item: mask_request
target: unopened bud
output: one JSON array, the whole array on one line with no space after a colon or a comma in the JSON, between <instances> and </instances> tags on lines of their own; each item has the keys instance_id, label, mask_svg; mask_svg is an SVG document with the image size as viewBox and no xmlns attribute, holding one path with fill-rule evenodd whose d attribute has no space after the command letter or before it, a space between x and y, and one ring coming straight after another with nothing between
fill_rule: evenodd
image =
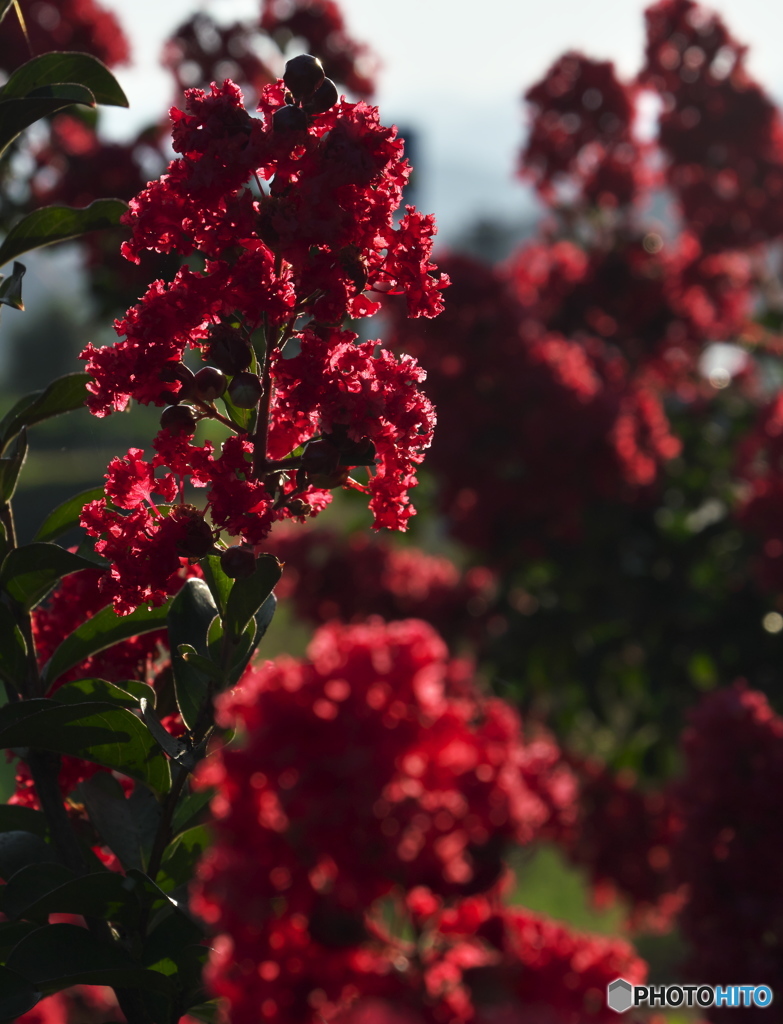
<instances>
[{"instance_id":1,"label":"unopened bud","mask_svg":"<svg viewBox=\"0 0 783 1024\"><path fill-rule=\"evenodd\" d=\"M326 78L321 85L307 101L303 104L304 108L308 113L315 114L323 113L328 110L338 102L338 91L334 82L330 79Z\"/></svg>"},{"instance_id":2,"label":"unopened bud","mask_svg":"<svg viewBox=\"0 0 783 1024\"><path fill-rule=\"evenodd\" d=\"M244 545L238 545L227 548L220 556L221 567L226 576L233 578L244 578L253 575L256 565L256 559L251 547Z\"/></svg>"},{"instance_id":3,"label":"unopened bud","mask_svg":"<svg viewBox=\"0 0 783 1024\"><path fill-rule=\"evenodd\" d=\"M215 367L207 366L197 372L194 379L195 395L199 400L210 402L223 395L227 386L227 379L224 373Z\"/></svg>"},{"instance_id":4,"label":"unopened bud","mask_svg":"<svg viewBox=\"0 0 783 1024\"><path fill-rule=\"evenodd\" d=\"M300 517L309 516L312 512L312 506L301 498L293 498L288 502L287 507L290 513L295 516Z\"/></svg>"},{"instance_id":5,"label":"unopened bud","mask_svg":"<svg viewBox=\"0 0 783 1024\"><path fill-rule=\"evenodd\" d=\"M308 126L308 121L307 114L299 107L290 106L286 105L278 109L273 116L273 127L276 132L281 133L286 133L306 130Z\"/></svg>"},{"instance_id":6,"label":"unopened bud","mask_svg":"<svg viewBox=\"0 0 783 1024\"><path fill-rule=\"evenodd\" d=\"M179 382L180 386L177 391L165 391L165 396L173 405L194 397L194 374L183 362L169 362L162 367L159 373L160 380L169 383Z\"/></svg>"},{"instance_id":7,"label":"unopened bud","mask_svg":"<svg viewBox=\"0 0 783 1024\"><path fill-rule=\"evenodd\" d=\"M209 340L206 357L216 367L225 373L232 375L238 374L249 367L252 361L252 350L249 340L238 330L223 323L214 327L210 332Z\"/></svg>"},{"instance_id":8,"label":"unopened bud","mask_svg":"<svg viewBox=\"0 0 783 1024\"><path fill-rule=\"evenodd\" d=\"M236 407L246 409L255 408L259 401L263 392L261 381L257 375L249 372L242 372L233 377L228 387L228 394L232 402Z\"/></svg>"},{"instance_id":9,"label":"unopened bud","mask_svg":"<svg viewBox=\"0 0 783 1024\"><path fill-rule=\"evenodd\" d=\"M182 529L176 544L177 552L181 557L194 558L201 558L210 552L214 546L214 537L213 530L205 521L202 513L195 506L189 505L176 506L171 510L170 517L175 520Z\"/></svg>"},{"instance_id":10,"label":"unopened bud","mask_svg":"<svg viewBox=\"0 0 783 1024\"><path fill-rule=\"evenodd\" d=\"M165 408L161 414L160 423L161 428L166 429L175 434L184 434L191 435L195 433L197 422L196 417L191 407L186 405L170 405Z\"/></svg>"},{"instance_id":11,"label":"unopened bud","mask_svg":"<svg viewBox=\"0 0 783 1024\"><path fill-rule=\"evenodd\" d=\"M307 99L312 96L324 81L325 77L323 66L319 59L309 54L301 54L291 59L286 63L283 78L284 84L297 100Z\"/></svg>"}]
</instances>

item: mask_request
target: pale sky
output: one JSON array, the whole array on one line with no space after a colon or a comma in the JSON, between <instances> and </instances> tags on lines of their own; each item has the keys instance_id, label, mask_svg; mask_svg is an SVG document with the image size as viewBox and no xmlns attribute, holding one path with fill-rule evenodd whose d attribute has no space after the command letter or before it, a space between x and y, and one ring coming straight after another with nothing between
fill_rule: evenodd
<instances>
[{"instance_id":1,"label":"pale sky","mask_svg":"<svg viewBox=\"0 0 783 1024\"><path fill-rule=\"evenodd\" d=\"M580 49L593 57L614 60L622 74L632 76L641 64L643 40L643 0L398 0L379 4L364 0L340 0L351 32L372 45L384 62L377 101L384 121L418 127L422 189L418 204L439 217L445 237L483 210L504 218L524 217L530 210L531 199L513 180L513 167L523 128L519 97L565 49ZM163 37L198 6L223 21L256 15L260 0L204 0L197 5L187 0L134 0L132 18L125 0L103 0L115 8L134 44L137 68L118 72L131 101L131 112L113 111L108 125L112 134L125 135L170 101L169 83L156 64ZM715 0L710 6L722 13L735 37L750 45L750 70L773 95L783 95L783 7L771 0Z\"/></svg>"}]
</instances>

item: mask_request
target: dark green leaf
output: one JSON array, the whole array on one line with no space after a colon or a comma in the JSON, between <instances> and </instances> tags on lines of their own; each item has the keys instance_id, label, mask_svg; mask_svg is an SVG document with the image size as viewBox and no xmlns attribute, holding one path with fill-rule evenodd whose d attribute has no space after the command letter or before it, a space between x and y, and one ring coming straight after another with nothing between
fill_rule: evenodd
<instances>
[{"instance_id":1,"label":"dark green leaf","mask_svg":"<svg viewBox=\"0 0 783 1024\"><path fill-rule=\"evenodd\" d=\"M19 942L28 934L38 926L34 923L21 921L7 921L0 923L0 961L4 961L15 945Z\"/></svg>"},{"instance_id":2,"label":"dark green leaf","mask_svg":"<svg viewBox=\"0 0 783 1024\"><path fill-rule=\"evenodd\" d=\"M34 93L21 98L0 99L0 156L22 131L38 120L76 103L95 107L95 100L91 91L83 86L69 83L47 87L40 93Z\"/></svg>"},{"instance_id":3,"label":"dark green leaf","mask_svg":"<svg viewBox=\"0 0 783 1024\"><path fill-rule=\"evenodd\" d=\"M48 834L48 825L45 815L41 812L28 807L5 804L0 804L0 832L15 831L23 831L32 833L43 838Z\"/></svg>"},{"instance_id":4,"label":"dark green leaf","mask_svg":"<svg viewBox=\"0 0 783 1024\"><path fill-rule=\"evenodd\" d=\"M18 401L0 422L0 452L23 426L29 426L55 416L74 410L83 406L87 397L86 385L92 379L88 373L72 373L56 379L45 390L27 395Z\"/></svg>"},{"instance_id":5,"label":"dark green leaf","mask_svg":"<svg viewBox=\"0 0 783 1024\"><path fill-rule=\"evenodd\" d=\"M248 623L253 618L270 595L274 587L282 575L282 565L274 555L262 554L257 559L255 573L251 576L235 580L228 599L225 620L227 633L236 640L242 635Z\"/></svg>"},{"instance_id":6,"label":"dark green leaf","mask_svg":"<svg viewBox=\"0 0 783 1024\"><path fill-rule=\"evenodd\" d=\"M54 701L71 704L89 701L103 701L134 710L139 708L139 698L127 691L114 684L101 679L83 679L68 683L58 688L51 696ZM145 684L141 684L148 692L152 689Z\"/></svg>"},{"instance_id":7,"label":"dark green leaf","mask_svg":"<svg viewBox=\"0 0 783 1024\"><path fill-rule=\"evenodd\" d=\"M257 408L246 409L236 406L231 400L227 390L222 397L228 417L241 431L250 433L254 430L257 416Z\"/></svg>"},{"instance_id":8,"label":"dark green leaf","mask_svg":"<svg viewBox=\"0 0 783 1024\"><path fill-rule=\"evenodd\" d=\"M119 782L112 777L101 773L80 784L78 792L87 810L90 820L103 841L117 856L125 869L134 868L143 869L145 863L142 839L138 825L134 818L130 805Z\"/></svg>"},{"instance_id":9,"label":"dark green leaf","mask_svg":"<svg viewBox=\"0 0 783 1024\"><path fill-rule=\"evenodd\" d=\"M13 1021L24 1014L40 1000L42 993L32 984L18 973L0 965L0 1020Z\"/></svg>"},{"instance_id":10,"label":"dark green leaf","mask_svg":"<svg viewBox=\"0 0 783 1024\"><path fill-rule=\"evenodd\" d=\"M196 864L210 844L211 838L208 828L204 825L198 825L180 834L169 846L163 858L158 876L158 883L163 891L168 891L188 882L192 877Z\"/></svg>"},{"instance_id":11,"label":"dark green leaf","mask_svg":"<svg viewBox=\"0 0 783 1024\"><path fill-rule=\"evenodd\" d=\"M221 566L220 555L211 555L202 559L200 564L204 573L204 577L221 616L225 615L228 598L234 581L224 573Z\"/></svg>"},{"instance_id":12,"label":"dark green leaf","mask_svg":"<svg viewBox=\"0 0 783 1024\"><path fill-rule=\"evenodd\" d=\"M0 677L4 678L18 691L22 680L27 670L26 645L23 635L10 609L4 604L0 604Z\"/></svg>"},{"instance_id":13,"label":"dark green leaf","mask_svg":"<svg viewBox=\"0 0 783 1024\"><path fill-rule=\"evenodd\" d=\"M141 606L128 616L118 616L111 606L106 607L85 622L66 638L55 651L43 672L44 679L49 684L55 681L61 674L90 656L130 637L165 628L168 605L151 609Z\"/></svg>"},{"instance_id":14,"label":"dark green leaf","mask_svg":"<svg viewBox=\"0 0 783 1024\"><path fill-rule=\"evenodd\" d=\"M26 430L24 428L18 435L9 455L0 459L0 502L8 502L12 499L17 485L18 479L26 457L28 448Z\"/></svg>"},{"instance_id":15,"label":"dark green leaf","mask_svg":"<svg viewBox=\"0 0 783 1024\"><path fill-rule=\"evenodd\" d=\"M142 962L148 967L167 957L171 958L175 963L179 963L179 955L186 947L199 942L204 938L204 932L195 922L172 905L171 910L163 916L149 934L141 956ZM208 953L207 947L200 947L204 955Z\"/></svg>"},{"instance_id":16,"label":"dark green leaf","mask_svg":"<svg viewBox=\"0 0 783 1024\"><path fill-rule=\"evenodd\" d=\"M23 97L43 87L65 83L76 83L89 89L99 104L128 107L128 100L119 84L107 67L98 59L86 53L61 51L48 53L31 59L13 72L0 93L0 98Z\"/></svg>"},{"instance_id":17,"label":"dark green leaf","mask_svg":"<svg viewBox=\"0 0 783 1024\"><path fill-rule=\"evenodd\" d=\"M95 568L95 563L53 544L37 542L11 550L0 568L0 588L5 589L24 609L29 611L44 598L61 577L85 568Z\"/></svg>"},{"instance_id":18,"label":"dark green leaf","mask_svg":"<svg viewBox=\"0 0 783 1024\"><path fill-rule=\"evenodd\" d=\"M40 208L27 215L10 230L0 247L0 265L28 251L83 235L91 231L113 227L119 224L122 216L127 210L127 204L118 199L99 199L83 209L64 206L53 206Z\"/></svg>"},{"instance_id":19,"label":"dark green leaf","mask_svg":"<svg viewBox=\"0 0 783 1024\"><path fill-rule=\"evenodd\" d=\"M251 620L247 625L243 634L239 639L229 643L227 652L224 648L224 635L221 621L216 618L211 625L209 630L208 639L211 658L216 662L227 660L228 664L221 677L222 688L225 688L235 684L243 672L255 648L255 639L257 630L255 621Z\"/></svg>"},{"instance_id":20,"label":"dark green leaf","mask_svg":"<svg viewBox=\"0 0 783 1024\"><path fill-rule=\"evenodd\" d=\"M13 830L0 833L0 876L9 880L19 869L31 864L56 861L55 851L39 835L24 831Z\"/></svg>"},{"instance_id":21,"label":"dark green leaf","mask_svg":"<svg viewBox=\"0 0 783 1024\"><path fill-rule=\"evenodd\" d=\"M122 772L143 782L159 792L166 792L171 784L168 764L143 722L128 710L103 702L65 704L39 699L0 707L0 748L30 747L78 757ZM34 708L33 713L22 711L26 706Z\"/></svg>"},{"instance_id":22,"label":"dark green leaf","mask_svg":"<svg viewBox=\"0 0 783 1024\"><path fill-rule=\"evenodd\" d=\"M214 791L210 789L204 789L190 794L180 799L172 821L171 829L174 836L194 826L198 818L202 816L205 809L214 795Z\"/></svg>"},{"instance_id":23,"label":"dark green leaf","mask_svg":"<svg viewBox=\"0 0 783 1024\"><path fill-rule=\"evenodd\" d=\"M188 1016L192 1017L204 1024L215 1024L221 1019L222 1013L222 1008L217 999L194 1006L188 1007Z\"/></svg>"},{"instance_id":24,"label":"dark green leaf","mask_svg":"<svg viewBox=\"0 0 783 1024\"><path fill-rule=\"evenodd\" d=\"M168 994L172 991L170 982L161 974L138 967L124 951L114 944L99 941L83 928L67 924L55 924L42 927L29 934L14 948L7 961L8 968L17 972L47 994L78 984L106 985L147 989Z\"/></svg>"},{"instance_id":25,"label":"dark green leaf","mask_svg":"<svg viewBox=\"0 0 783 1024\"><path fill-rule=\"evenodd\" d=\"M109 871L101 871L70 879L51 891L39 895L33 902L15 911L15 916L37 919L55 913L83 915L118 922L130 928L138 924L141 909L133 894L133 888L121 874Z\"/></svg>"},{"instance_id":26,"label":"dark green leaf","mask_svg":"<svg viewBox=\"0 0 783 1024\"><path fill-rule=\"evenodd\" d=\"M26 267L22 264L18 262L14 262L13 270L11 276L6 278L0 277L0 303L7 305L18 310L24 310L24 304L22 298L22 288L21 284L23 276L26 272Z\"/></svg>"},{"instance_id":27,"label":"dark green leaf","mask_svg":"<svg viewBox=\"0 0 783 1024\"><path fill-rule=\"evenodd\" d=\"M53 510L46 518L36 533L33 540L43 542L52 541L78 525L83 506L89 502L96 500L104 496L104 491L102 487L96 487L81 493L71 498Z\"/></svg>"},{"instance_id":28,"label":"dark green leaf","mask_svg":"<svg viewBox=\"0 0 783 1024\"><path fill-rule=\"evenodd\" d=\"M75 878L74 872L60 863L48 862L26 865L13 874L8 881L3 896L3 912L11 918L22 917L29 907L52 891Z\"/></svg>"},{"instance_id":29,"label":"dark green leaf","mask_svg":"<svg viewBox=\"0 0 783 1024\"><path fill-rule=\"evenodd\" d=\"M190 728L194 726L209 689L209 676L194 664L185 660L179 652L179 644L191 645L203 657L207 657L207 634L210 624L217 614L217 607L206 583L199 579L191 579L186 582L173 601L168 615L168 636L178 705L185 724Z\"/></svg>"}]
</instances>

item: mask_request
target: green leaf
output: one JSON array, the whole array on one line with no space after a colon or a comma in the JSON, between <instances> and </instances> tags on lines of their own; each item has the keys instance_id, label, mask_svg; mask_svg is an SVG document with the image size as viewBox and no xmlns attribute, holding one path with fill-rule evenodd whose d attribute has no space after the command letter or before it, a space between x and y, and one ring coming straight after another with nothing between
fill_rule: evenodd
<instances>
[{"instance_id":1,"label":"green leaf","mask_svg":"<svg viewBox=\"0 0 783 1024\"><path fill-rule=\"evenodd\" d=\"M225 615L228 598L234 581L223 572L219 555L211 555L204 558L199 562L204 573L204 577L217 607L221 617Z\"/></svg>"},{"instance_id":2,"label":"green leaf","mask_svg":"<svg viewBox=\"0 0 783 1024\"><path fill-rule=\"evenodd\" d=\"M38 1003L42 994L33 984L16 972L0 965L0 1020L13 1021L24 1014Z\"/></svg>"},{"instance_id":3,"label":"green leaf","mask_svg":"<svg viewBox=\"0 0 783 1024\"><path fill-rule=\"evenodd\" d=\"M0 923L0 961L4 961L12 949L16 945L28 934L38 926L34 923L21 921L7 921ZM0 988L2 985L2 981L0 981ZM2 1016L0 1013L0 1020Z\"/></svg>"},{"instance_id":4,"label":"green leaf","mask_svg":"<svg viewBox=\"0 0 783 1024\"><path fill-rule=\"evenodd\" d=\"M190 918L172 906L171 911L165 914L150 932L141 955L142 962L148 967L167 957L172 958L175 963L179 963L179 955L185 948L201 941L204 937L204 931ZM209 949L200 946L203 954L207 954Z\"/></svg>"},{"instance_id":5,"label":"green leaf","mask_svg":"<svg viewBox=\"0 0 783 1024\"><path fill-rule=\"evenodd\" d=\"M4 679L18 691L27 670L27 649L23 635L10 609L4 604L0 604L0 676Z\"/></svg>"},{"instance_id":6,"label":"green leaf","mask_svg":"<svg viewBox=\"0 0 783 1024\"><path fill-rule=\"evenodd\" d=\"M43 542L52 541L78 525L83 506L92 501L102 498L104 494L104 487L96 487L80 493L69 499L52 511L46 518L34 536L33 540Z\"/></svg>"},{"instance_id":7,"label":"green leaf","mask_svg":"<svg viewBox=\"0 0 783 1024\"><path fill-rule=\"evenodd\" d=\"M53 544L37 542L11 550L0 568L0 588L5 589L27 612L36 606L55 585L61 577L85 568L96 568L95 563Z\"/></svg>"},{"instance_id":8,"label":"green leaf","mask_svg":"<svg viewBox=\"0 0 783 1024\"><path fill-rule=\"evenodd\" d=\"M15 831L0 832L0 876L9 879L22 868L30 864L56 861L55 850L38 835L25 831Z\"/></svg>"},{"instance_id":9,"label":"green leaf","mask_svg":"<svg viewBox=\"0 0 783 1024\"><path fill-rule=\"evenodd\" d=\"M145 787L136 787L130 798L126 798L121 785L111 776L99 774L82 783L79 788L79 794L87 809L90 819L104 842L118 857L126 870L132 868L143 870L159 824L161 812L160 806L154 796Z\"/></svg>"},{"instance_id":10,"label":"green leaf","mask_svg":"<svg viewBox=\"0 0 783 1024\"><path fill-rule=\"evenodd\" d=\"M22 279L26 271L26 267L22 264L15 261L11 276L7 278L0 277L0 303L7 305L18 310L24 310L24 304L22 298L22 290L21 285Z\"/></svg>"},{"instance_id":11,"label":"green leaf","mask_svg":"<svg viewBox=\"0 0 783 1024\"><path fill-rule=\"evenodd\" d=\"M47 893L41 893L29 904L14 911L14 916L36 919L57 913L91 916L120 923L132 929L139 923L141 909L133 894L132 888L122 874L104 870L68 880Z\"/></svg>"},{"instance_id":12,"label":"green leaf","mask_svg":"<svg viewBox=\"0 0 783 1024\"><path fill-rule=\"evenodd\" d=\"M129 107L127 98L114 76L100 60L86 53L80 52L59 51L32 58L12 73L0 94L0 98L23 97L43 87L65 83L76 83L89 89L99 104Z\"/></svg>"},{"instance_id":13,"label":"green leaf","mask_svg":"<svg viewBox=\"0 0 783 1024\"><path fill-rule=\"evenodd\" d=\"M95 99L93 93L85 87L77 84L68 83L46 87L21 98L4 98L0 95L0 156L22 131L37 121L75 103L95 107Z\"/></svg>"},{"instance_id":14,"label":"green leaf","mask_svg":"<svg viewBox=\"0 0 783 1024\"><path fill-rule=\"evenodd\" d=\"M209 676L193 663L185 660L179 652L179 645L188 644L203 657L208 656L207 635L210 624L217 614L217 607L206 583L199 579L189 579L173 600L168 617L168 634L177 701L183 719L188 728L193 728L209 690Z\"/></svg>"},{"instance_id":15,"label":"green leaf","mask_svg":"<svg viewBox=\"0 0 783 1024\"><path fill-rule=\"evenodd\" d=\"M255 621L251 620L247 625L244 632L240 638L230 643L228 653L228 663L221 679L223 688L233 685L239 680L255 649L257 629ZM216 663L222 661L226 656L223 646L223 639L224 635L221 620L216 618L210 626L208 637L210 656ZM270 600L275 601L274 596L270 595Z\"/></svg>"},{"instance_id":16,"label":"green leaf","mask_svg":"<svg viewBox=\"0 0 783 1024\"><path fill-rule=\"evenodd\" d=\"M111 606L104 608L80 626L63 641L55 651L43 672L44 681L50 684L66 671L90 656L130 637L165 628L168 605L150 609L142 606L128 616L118 616Z\"/></svg>"},{"instance_id":17,"label":"green leaf","mask_svg":"<svg viewBox=\"0 0 783 1024\"><path fill-rule=\"evenodd\" d=\"M9 502L13 497L21 470L25 461L28 448L26 430L23 428L18 435L9 455L0 459L0 502L5 503Z\"/></svg>"},{"instance_id":18,"label":"green leaf","mask_svg":"<svg viewBox=\"0 0 783 1024\"><path fill-rule=\"evenodd\" d=\"M222 397L228 417L241 431L250 433L254 430L257 416L257 408L247 409L236 406L231 400L227 390Z\"/></svg>"},{"instance_id":19,"label":"green leaf","mask_svg":"<svg viewBox=\"0 0 783 1024\"><path fill-rule=\"evenodd\" d=\"M237 639L241 636L248 624L271 594L282 574L282 565L274 555L262 554L257 558L255 571L252 576L235 580L228 599L225 620L226 630L233 639Z\"/></svg>"},{"instance_id":20,"label":"green leaf","mask_svg":"<svg viewBox=\"0 0 783 1024\"><path fill-rule=\"evenodd\" d=\"M6 804L0 804L0 832L21 831L32 833L43 838L48 834L48 825L45 815L41 812L28 807Z\"/></svg>"},{"instance_id":21,"label":"green leaf","mask_svg":"<svg viewBox=\"0 0 783 1024\"><path fill-rule=\"evenodd\" d=\"M123 689L117 685L101 679L84 679L67 683L57 689L52 695L53 700L62 703L74 704L89 701L103 701L133 710L139 709L139 697ZM155 693L147 684L137 684L150 693Z\"/></svg>"},{"instance_id":22,"label":"green leaf","mask_svg":"<svg viewBox=\"0 0 783 1024\"><path fill-rule=\"evenodd\" d=\"M7 884L3 896L3 912L11 918L21 918L30 906L67 882L71 881L76 877L73 871L61 864L55 862L49 863L27 864L12 875Z\"/></svg>"},{"instance_id":23,"label":"green leaf","mask_svg":"<svg viewBox=\"0 0 783 1024\"><path fill-rule=\"evenodd\" d=\"M188 1016L192 1017L204 1024L216 1024L222 1018L222 1010L220 1002L216 999L194 1006L188 1007Z\"/></svg>"},{"instance_id":24,"label":"green leaf","mask_svg":"<svg viewBox=\"0 0 783 1024\"><path fill-rule=\"evenodd\" d=\"M92 231L117 226L122 216L127 210L127 204L118 199L98 199L85 208L73 208L65 206L53 206L40 208L27 215L10 230L0 247L0 265L28 251L77 237Z\"/></svg>"},{"instance_id":25,"label":"green leaf","mask_svg":"<svg viewBox=\"0 0 783 1024\"><path fill-rule=\"evenodd\" d=\"M211 838L208 828L204 825L198 825L182 833L169 845L163 858L158 876L158 884L163 891L168 891L188 882L192 877L197 863L210 844Z\"/></svg>"},{"instance_id":26,"label":"green leaf","mask_svg":"<svg viewBox=\"0 0 783 1024\"><path fill-rule=\"evenodd\" d=\"M122 950L115 944L99 941L86 929L68 924L52 924L37 929L24 938L13 950L7 960L7 967L16 972L47 994L78 984L105 985L145 989L169 995L173 992L171 984L162 974L141 968Z\"/></svg>"},{"instance_id":27,"label":"green leaf","mask_svg":"<svg viewBox=\"0 0 783 1024\"><path fill-rule=\"evenodd\" d=\"M208 805L214 795L214 789L204 789L190 794L180 799L172 820L171 830L174 837L194 826L197 819Z\"/></svg>"},{"instance_id":28,"label":"green leaf","mask_svg":"<svg viewBox=\"0 0 783 1024\"><path fill-rule=\"evenodd\" d=\"M128 710L100 701L61 705L53 700L37 699L0 707L0 748L31 747L77 757L119 771L143 782L158 792L166 792L171 784L168 764L143 722Z\"/></svg>"},{"instance_id":29,"label":"green leaf","mask_svg":"<svg viewBox=\"0 0 783 1024\"><path fill-rule=\"evenodd\" d=\"M23 426L29 426L47 419L83 407L87 397L86 385L92 378L88 373L72 373L56 379L45 390L29 394L18 401L0 422L0 452Z\"/></svg>"}]
</instances>

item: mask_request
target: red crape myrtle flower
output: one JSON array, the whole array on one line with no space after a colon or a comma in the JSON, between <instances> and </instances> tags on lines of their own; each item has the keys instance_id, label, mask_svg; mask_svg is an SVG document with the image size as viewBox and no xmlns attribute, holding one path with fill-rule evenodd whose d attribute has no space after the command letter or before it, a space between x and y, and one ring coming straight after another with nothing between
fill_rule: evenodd
<instances>
[{"instance_id":1,"label":"red crape myrtle flower","mask_svg":"<svg viewBox=\"0 0 783 1024\"><path fill-rule=\"evenodd\" d=\"M691 949L688 965L690 976L707 984L725 984L727 978L742 978L755 985L764 984L772 988L775 1000L783 998L783 963L779 954L783 938L783 870L779 855L783 829L783 720L774 712L763 695L740 684L709 694L692 714L682 742L685 761L684 779L677 789L683 827L673 846L673 863L680 880L688 886L690 896L679 921ZM747 1020L761 1020L761 1010L745 1010Z\"/></svg>"},{"instance_id":2,"label":"red crape myrtle flower","mask_svg":"<svg viewBox=\"0 0 783 1024\"><path fill-rule=\"evenodd\" d=\"M128 63L130 56L128 41L115 15L95 0L57 0L57 2L40 2L22 5L29 45L12 8L3 22L3 30L0 36L0 67L9 72L29 60L31 52L35 55L58 50L86 52L95 56L111 67Z\"/></svg>"},{"instance_id":3,"label":"red crape myrtle flower","mask_svg":"<svg viewBox=\"0 0 783 1024\"><path fill-rule=\"evenodd\" d=\"M287 566L284 575L276 589L277 598L291 600L298 616L320 625L336 618L346 622L363 620L376 614L388 620L413 617L425 619L449 642L478 637L486 627L487 614L493 603L496 582L493 572L480 566L462 572L448 558L432 555L415 547L395 547L384 539L357 534L346 538L328 529L303 530L285 524L274 531L267 548Z\"/></svg>"},{"instance_id":4,"label":"red crape myrtle flower","mask_svg":"<svg viewBox=\"0 0 783 1024\"><path fill-rule=\"evenodd\" d=\"M647 31L646 63L639 77L642 84L659 91L663 100L660 122L659 143L667 158L666 181L680 202L684 216L706 250L734 248L778 238L783 232L783 124L773 103L745 68L746 48L731 36L720 17L691 0L661 0L646 11Z\"/></svg>"},{"instance_id":5,"label":"red crape myrtle flower","mask_svg":"<svg viewBox=\"0 0 783 1024\"><path fill-rule=\"evenodd\" d=\"M524 744L515 712L499 699L482 700L471 685L468 665L449 660L443 642L426 623L412 620L386 624L376 619L360 626L326 625L315 635L306 663L283 658L250 671L240 688L218 699L218 718L239 728L242 746L226 748L202 765L201 783L215 786L215 844L202 864L194 908L219 934L208 978L214 992L229 999L233 1024L263 1018L305 1022L328 1003L333 1011L361 996L392 998L423 983L416 970L407 976L394 969L389 933L371 911L375 899L425 887L435 905L492 888L501 876L503 851L511 842L527 842L545 830L554 814L568 814L575 790L551 740Z\"/></svg>"},{"instance_id":6,"label":"red crape myrtle flower","mask_svg":"<svg viewBox=\"0 0 783 1024\"><path fill-rule=\"evenodd\" d=\"M82 523L114 565L101 584L120 612L166 599L183 558L201 558L221 530L254 546L262 543L276 520L313 516L331 500L331 488L343 484L367 491L376 526L403 529L413 512L407 493L433 433L434 411L418 387L425 375L412 357L397 358L341 328L345 318L369 316L380 308L373 290L405 294L409 316L437 316L448 280L430 261L434 221L410 207L397 225L393 220L409 170L395 129L381 126L376 108L342 101L320 111L321 101L297 102L281 81L264 89L258 119L245 111L239 89L228 80L210 91L188 90L186 110L172 109L174 149L181 155L133 201L126 219L133 232L123 251L134 262L145 249L190 257L169 285L158 280L116 326L124 341L99 349L89 345L82 355L92 376L90 408L98 417L126 407L129 401L178 406L164 413L151 460L136 448L110 466L106 498L86 507ZM190 441L198 420L218 419L235 431L220 447ZM212 366L207 390L181 359L194 349ZM204 488L208 520L183 498L186 485ZM366 485L348 476L351 468L369 466Z\"/></svg>"}]
</instances>

